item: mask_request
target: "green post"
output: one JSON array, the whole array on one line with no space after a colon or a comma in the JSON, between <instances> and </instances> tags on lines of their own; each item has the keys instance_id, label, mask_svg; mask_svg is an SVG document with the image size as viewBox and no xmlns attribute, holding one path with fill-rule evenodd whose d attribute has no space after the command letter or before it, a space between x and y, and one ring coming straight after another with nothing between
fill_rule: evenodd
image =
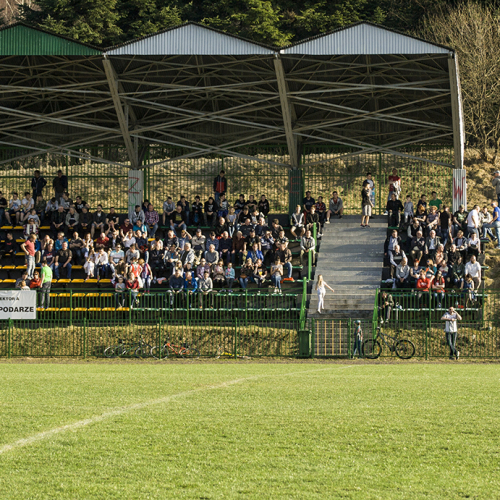
<instances>
[{"instance_id":1,"label":"green post","mask_svg":"<svg viewBox=\"0 0 500 500\"><path fill-rule=\"evenodd\" d=\"M424 354L425 360L428 360L428 349L429 333L430 327L429 329L429 324L426 320L425 324L424 343Z\"/></svg>"},{"instance_id":2,"label":"green post","mask_svg":"<svg viewBox=\"0 0 500 500\"><path fill-rule=\"evenodd\" d=\"M245 324L248 325L248 292L246 288L245 291Z\"/></svg>"},{"instance_id":3,"label":"green post","mask_svg":"<svg viewBox=\"0 0 500 500\"><path fill-rule=\"evenodd\" d=\"M162 337L163 321L161 317L160 317L158 325L158 346L159 344L161 350L162 342Z\"/></svg>"},{"instance_id":4,"label":"green post","mask_svg":"<svg viewBox=\"0 0 500 500\"><path fill-rule=\"evenodd\" d=\"M87 357L87 318L84 318L84 327L83 346L83 356L85 360Z\"/></svg>"},{"instance_id":5,"label":"green post","mask_svg":"<svg viewBox=\"0 0 500 500\"><path fill-rule=\"evenodd\" d=\"M237 351L238 333L238 319L236 316L235 321L234 340L234 358L237 359Z\"/></svg>"},{"instance_id":6,"label":"green post","mask_svg":"<svg viewBox=\"0 0 500 500\"><path fill-rule=\"evenodd\" d=\"M71 288L70 293L70 319L69 321L71 327L72 325L72 320L73 302L72 303L73 295L73 291Z\"/></svg>"},{"instance_id":7,"label":"green post","mask_svg":"<svg viewBox=\"0 0 500 500\"><path fill-rule=\"evenodd\" d=\"M130 289L129 292L129 302L130 304L128 318L129 316L129 328L131 327L132 321L132 308L134 304L133 297Z\"/></svg>"},{"instance_id":8,"label":"green post","mask_svg":"<svg viewBox=\"0 0 500 500\"><path fill-rule=\"evenodd\" d=\"M379 185L378 189L379 193L379 204L378 202L379 208L379 213L383 213L381 209L382 209L382 156L380 152L379 155L379 180L378 178ZM375 209L375 215L377 212L376 207Z\"/></svg>"},{"instance_id":9,"label":"green post","mask_svg":"<svg viewBox=\"0 0 500 500\"><path fill-rule=\"evenodd\" d=\"M12 356L12 326L13 324L12 319L9 319L8 324L8 358L10 359Z\"/></svg>"},{"instance_id":10,"label":"green post","mask_svg":"<svg viewBox=\"0 0 500 500\"><path fill-rule=\"evenodd\" d=\"M315 331L316 333L315 324L315 319L313 318L311 322L312 332L312 343L311 354L311 358L314 359L315 353Z\"/></svg>"},{"instance_id":11,"label":"green post","mask_svg":"<svg viewBox=\"0 0 500 500\"><path fill-rule=\"evenodd\" d=\"M348 323L348 355L349 359L352 359L351 344L352 344L351 339L352 318L349 318Z\"/></svg>"}]
</instances>

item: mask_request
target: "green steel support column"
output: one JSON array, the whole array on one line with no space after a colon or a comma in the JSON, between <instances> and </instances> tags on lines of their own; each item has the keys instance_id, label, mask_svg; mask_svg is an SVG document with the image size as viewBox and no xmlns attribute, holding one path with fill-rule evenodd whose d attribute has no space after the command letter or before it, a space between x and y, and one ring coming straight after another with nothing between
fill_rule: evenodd
<instances>
[{"instance_id":1,"label":"green steel support column","mask_svg":"<svg viewBox=\"0 0 500 500\"><path fill-rule=\"evenodd\" d=\"M162 339L163 320L163 319L160 317L158 325L158 345L159 345L161 349L162 344L163 346Z\"/></svg>"},{"instance_id":2,"label":"green steel support column","mask_svg":"<svg viewBox=\"0 0 500 500\"><path fill-rule=\"evenodd\" d=\"M248 325L248 292L246 288L245 291L245 324Z\"/></svg>"},{"instance_id":3,"label":"green steel support column","mask_svg":"<svg viewBox=\"0 0 500 500\"><path fill-rule=\"evenodd\" d=\"M12 355L12 326L13 324L12 319L9 319L8 324L8 358L10 359Z\"/></svg>"},{"instance_id":4,"label":"green steel support column","mask_svg":"<svg viewBox=\"0 0 500 500\"><path fill-rule=\"evenodd\" d=\"M315 324L315 320L316 319L312 318L311 327L312 325L312 344L311 348L312 352L311 354L311 358L314 359L315 353L315 335L316 331Z\"/></svg>"},{"instance_id":5,"label":"green steel support column","mask_svg":"<svg viewBox=\"0 0 500 500\"><path fill-rule=\"evenodd\" d=\"M382 210L382 160L382 156L380 152L379 155L379 180L378 178L379 184L378 188L379 194L379 201L378 206L379 204L379 209L378 213L384 213L385 210ZM377 214L377 210L375 206L375 214ZM377 189L377 187L374 188Z\"/></svg>"},{"instance_id":6,"label":"green steel support column","mask_svg":"<svg viewBox=\"0 0 500 500\"><path fill-rule=\"evenodd\" d=\"M129 302L130 304L128 318L129 316L129 328L131 327L132 321L132 309L134 304L131 291L129 289Z\"/></svg>"},{"instance_id":7,"label":"green steel support column","mask_svg":"<svg viewBox=\"0 0 500 500\"><path fill-rule=\"evenodd\" d=\"M425 324L424 343L424 354L425 360L428 360L428 348L429 334L430 330L428 322L426 320Z\"/></svg>"},{"instance_id":8,"label":"green steel support column","mask_svg":"<svg viewBox=\"0 0 500 500\"><path fill-rule=\"evenodd\" d=\"M237 359L237 352L238 334L238 319L236 316L235 321L234 340L234 358Z\"/></svg>"},{"instance_id":9,"label":"green steel support column","mask_svg":"<svg viewBox=\"0 0 500 500\"><path fill-rule=\"evenodd\" d=\"M72 320L73 302L72 303L73 295L73 291L71 288L70 293L70 318L69 323L71 327L72 325Z\"/></svg>"},{"instance_id":10,"label":"green steel support column","mask_svg":"<svg viewBox=\"0 0 500 500\"><path fill-rule=\"evenodd\" d=\"M311 280L312 270L312 255L309 251L308 256L308 260L307 269L308 267L307 274L307 279L310 280Z\"/></svg>"},{"instance_id":11,"label":"green steel support column","mask_svg":"<svg viewBox=\"0 0 500 500\"><path fill-rule=\"evenodd\" d=\"M351 339L352 333L351 328L352 330L352 318L349 318L348 321L348 355L349 359L352 359L351 344L352 344Z\"/></svg>"},{"instance_id":12,"label":"green steel support column","mask_svg":"<svg viewBox=\"0 0 500 500\"><path fill-rule=\"evenodd\" d=\"M87 350L88 352L87 343L88 339L87 338L87 318L84 318L84 329L83 348L83 356L85 360L87 357Z\"/></svg>"}]
</instances>

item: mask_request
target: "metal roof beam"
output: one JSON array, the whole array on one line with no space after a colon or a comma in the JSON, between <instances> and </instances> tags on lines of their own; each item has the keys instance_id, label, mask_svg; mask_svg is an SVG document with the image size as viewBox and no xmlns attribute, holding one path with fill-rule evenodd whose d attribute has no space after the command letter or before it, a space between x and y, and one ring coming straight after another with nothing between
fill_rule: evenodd
<instances>
[{"instance_id":1,"label":"metal roof beam","mask_svg":"<svg viewBox=\"0 0 500 500\"><path fill-rule=\"evenodd\" d=\"M290 159L291 166L294 170L299 167L298 145L296 137L293 132L293 127L296 120L296 115L293 104L290 101L288 95L288 86L285 78L285 74L282 62L279 56L277 54L274 63L279 93L283 118L283 121Z\"/></svg>"},{"instance_id":2,"label":"metal roof beam","mask_svg":"<svg viewBox=\"0 0 500 500\"><path fill-rule=\"evenodd\" d=\"M103 64L111 95L113 101L119 124L125 145L130 161L132 169L136 169L138 167L137 150L134 148L129 131L128 124L128 118L125 114L119 92L119 84L116 72L110 60L104 55Z\"/></svg>"}]
</instances>

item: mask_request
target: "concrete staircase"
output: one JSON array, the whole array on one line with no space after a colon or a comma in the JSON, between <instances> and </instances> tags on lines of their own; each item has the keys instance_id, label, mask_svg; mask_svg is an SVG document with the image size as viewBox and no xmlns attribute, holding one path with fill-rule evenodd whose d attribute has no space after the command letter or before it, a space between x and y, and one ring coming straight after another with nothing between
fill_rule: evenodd
<instances>
[{"instance_id":1,"label":"concrete staircase","mask_svg":"<svg viewBox=\"0 0 500 500\"><path fill-rule=\"evenodd\" d=\"M382 273L383 261L383 247L387 232L387 222L386 217L378 217L370 221L370 228L364 228L360 227L361 216L345 216L341 219L331 218L331 224L325 224L315 272L315 279L311 293L309 304L308 317L323 318L368 318L372 316L375 298L375 291L379 287ZM334 289L335 294L328 290L325 299L325 305L321 316L316 312L318 303L317 294L315 289L317 278L321 273L325 281Z\"/></svg>"}]
</instances>

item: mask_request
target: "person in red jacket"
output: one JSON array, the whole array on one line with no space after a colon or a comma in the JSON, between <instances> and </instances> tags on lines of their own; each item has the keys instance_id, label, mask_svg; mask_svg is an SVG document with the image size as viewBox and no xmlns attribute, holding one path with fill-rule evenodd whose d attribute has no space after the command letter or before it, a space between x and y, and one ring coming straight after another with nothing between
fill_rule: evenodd
<instances>
[{"instance_id":1,"label":"person in red jacket","mask_svg":"<svg viewBox=\"0 0 500 500\"><path fill-rule=\"evenodd\" d=\"M131 309L132 309L134 305L139 305L139 301L137 298L139 291L139 283L136 277L133 273L130 273L126 281L126 287L129 291L130 289L131 299Z\"/></svg>"},{"instance_id":2,"label":"person in red jacket","mask_svg":"<svg viewBox=\"0 0 500 500\"><path fill-rule=\"evenodd\" d=\"M417 282L416 286L418 291L417 298L417 302L420 303L421 298L424 294L429 295L428 293L432 284L432 278L427 278L426 275L424 268L420 272Z\"/></svg>"}]
</instances>

